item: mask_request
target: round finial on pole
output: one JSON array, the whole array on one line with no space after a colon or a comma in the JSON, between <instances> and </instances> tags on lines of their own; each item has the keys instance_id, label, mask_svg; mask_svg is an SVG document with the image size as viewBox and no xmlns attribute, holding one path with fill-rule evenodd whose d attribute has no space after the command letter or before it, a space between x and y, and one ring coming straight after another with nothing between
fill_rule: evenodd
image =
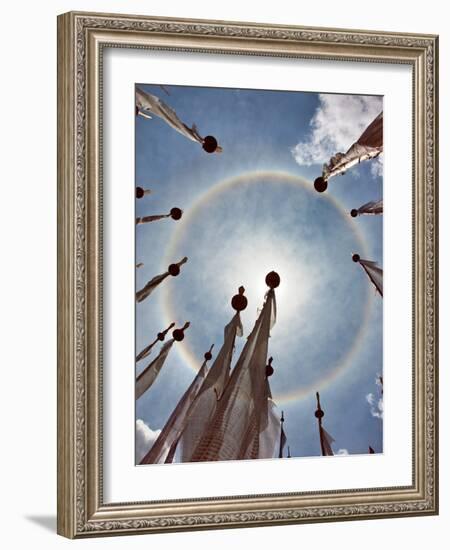
<instances>
[{"instance_id":1,"label":"round finial on pole","mask_svg":"<svg viewBox=\"0 0 450 550\"><path fill-rule=\"evenodd\" d=\"M358 263L360 260L360 255L358 254L353 254L352 256L352 260L356 263Z\"/></svg>"},{"instance_id":2,"label":"round finial on pole","mask_svg":"<svg viewBox=\"0 0 450 550\"><path fill-rule=\"evenodd\" d=\"M274 371L273 367L272 366L273 357L270 357L266 366L266 377L269 377L273 375Z\"/></svg>"},{"instance_id":3,"label":"round finial on pole","mask_svg":"<svg viewBox=\"0 0 450 550\"><path fill-rule=\"evenodd\" d=\"M358 210L356 209L352 209L350 213L351 216L355 218L356 217L358 216Z\"/></svg>"},{"instance_id":4,"label":"round finial on pole","mask_svg":"<svg viewBox=\"0 0 450 550\"><path fill-rule=\"evenodd\" d=\"M320 419L324 417L324 411L320 409L317 409L314 414L316 418Z\"/></svg>"},{"instance_id":5,"label":"round finial on pole","mask_svg":"<svg viewBox=\"0 0 450 550\"><path fill-rule=\"evenodd\" d=\"M265 281L267 285L269 288L273 289L277 288L280 284L280 276L274 271L272 271L266 275Z\"/></svg>"},{"instance_id":6,"label":"round finial on pole","mask_svg":"<svg viewBox=\"0 0 450 550\"><path fill-rule=\"evenodd\" d=\"M181 219L183 211L179 208L175 207L170 210L170 215L172 219L177 221L177 220Z\"/></svg>"},{"instance_id":7,"label":"round finial on pole","mask_svg":"<svg viewBox=\"0 0 450 550\"><path fill-rule=\"evenodd\" d=\"M174 340L178 341L182 341L184 338L184 332L190 325L189 321L188 323L187 321L183 327L179 329L175 329L172 334Z\"/></svg>"},{"instance_id":8,"label":"round finial on pole","mask_svg":"<svg viewBox=\"0 0 450 550\"><path fill-rule=\"evenodd\" d=\"M215 137L209 135L204 138L202 146L204 150L208 153L214 153L218 147L218 143Z\"/></svg>"},{"instance_id":9,"label":"round finial on pole","mask_svg":"<svg viewBox=\"0 0 450 550\"><path fill-rule=\"evenodd\" d=\"M137 186L136 189L136 197L137 199L141 199L144 195L144 189L141 187Z\"/></svg>"},{"instance_id":10,"label":"round finial on pole","mask_svg":"<svg viewBox=\"0 0 450 550\"><path fill-rule=\"evenodd\" d=\"M157 339L160 341L162 341L164 340L167 333L171 328L175 326L175 324L173 321L166 329L161 332L160 331L157 335Z\"/></svg>"},{"instance_id":11,"label":"round finial on pole","mask_svg":"<svg viewBox=\"0 0 450 550\"><path fill-rule=\"evenodd\" d=\"M178 264L170 264L168 267L168 271L171 276L178 276L180 272L180 268Z\"/></svg>"},{"instance_id":12,"label":"round finial on pole","mask_svg":"<svg viewBox=\"0 0 450 550\"><path fill-rule=\"evenodd\" d=\"M231 301L231 304L234 310L239 311L237 312L242 311L247 307L248 301L246 297L244 296L245 288L241 285L238 290L238 294L234 295Z\"/></svg>"},{"instance_id":13,"label":"round finial on pole","mask_svg":"<svg viewBox=\"0 0 450 550\"><path fill-rule=\"evenodd\" d=\"M209 350L204 355L205 362L206 361L208 361L212 359L212 353L211 353L214 346L214 344L212 344Z\"/></svg>"},{"instance_id":14,"label":"round finial on pole","mask_svg":"<svg viewBox=\"0 0 450 550\"><path fill-rule=\"evenodd\" d=\"M322 177L319 177L315 179L314 183L314 187L317 192L321 193L327 190L328 184L326 180Z\"/></svg>"}]
</instances>

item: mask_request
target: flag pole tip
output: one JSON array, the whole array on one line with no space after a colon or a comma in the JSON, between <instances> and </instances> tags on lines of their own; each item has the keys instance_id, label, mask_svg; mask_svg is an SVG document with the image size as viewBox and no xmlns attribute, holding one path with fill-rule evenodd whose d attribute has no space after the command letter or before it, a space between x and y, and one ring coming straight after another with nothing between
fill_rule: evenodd
<instances>
[{"instance_id":1,"label":"flag pole tip","mask_svg":"<svg viewBox=\"0 0 450 550\"><path fill-rule=\"evenodd\" d=\"M317 192L322 193L327 190L328 185L327 181L322 177L319 177L315 179L314 183L314 187Z\"/></svg>"},{"instance_id":2,"label":"flag pole tip","mask_svg":"<svg viewBox=\"0 0 450 550\"><path fill-rule=\"evenodd\" d=\"M245 288L241 285L238 290L238 294L234 295L232 298L231 302L232 308L238 312L242 311L247 308L248 301L246 297L244 296Z\"/></svg>"},{"instance_id":3,"label":"flag pole tip","mask_svg":"<svg viewBox=\"0 0 450 550\"><path fill-rule=\"evenodd\" d=\"M277 288L280 284L281 280L279 274L274 271L272 271L266 275L265 281L268 287L272 289L273 289Z\"/></svg>"},{"instance_id":4,"label":"flag pole tip","mask_svg":"<svg viewBox=\"0 0 450 550\"><path fill-rule=\"evenodd\" d=\"M351 217L355 218L356 217L358 216L358 210L356 209L352 209L350 213Z\"/></svg>"},{"instance_id":5,"label":"flag pole tip","mask_svg":"<svg viewBox=\"0 0 450 550\"><path fill-rule=\"evenodd\" d=\"M360 260L360 255L358 254L353 254L352 257L353 262L358 263Z\"/></svg>"}]
</instances>

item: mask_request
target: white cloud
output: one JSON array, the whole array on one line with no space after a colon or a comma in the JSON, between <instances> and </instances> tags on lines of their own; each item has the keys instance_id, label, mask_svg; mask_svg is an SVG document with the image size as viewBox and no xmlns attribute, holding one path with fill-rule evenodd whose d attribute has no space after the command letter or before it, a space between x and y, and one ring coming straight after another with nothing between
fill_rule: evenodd
<instances>
[{"instance_id":1,"label":"white cloud","mask_svg":"<svg viewBox=\"0 0 450 550\"><path fill-rule=\"evenodd\" d=\"M366 399L370 406L370 411L373 417L379 418L382 419L383 417L383 401L382 397L381 397L377 399L374 395L373 393L370 393L366 395Z\"/></svg>"},{"instance_id":2,"label":"white cloud","mask_svg":"<svg viewBox=\"0 0 450 550\"><path fill-rule=\"evenodd\" d=\"M150 449L156 440L159 435L161 431L160 429L155 431L150 428L142 419L137 419L136 422L135 445L135 451L136 463L139 463L140 461Z\"/></svg>"},{"instance_id":3,"label":"white cloud","mask_svg":"<svg viewBox=\"0 0 450 550\"><path fill-rule=\"evenodd\" d=\"M324 164L334 154L339 151L344 152L357 140L364 130L382 109L382 98L373 96L326 94L319 94L319 100L320 104L310 122L311 130L305 140L300 142L292 149L292 153L297 163L301 165ZM378 171L383 168L379 162L376 168L371 169Z\"/></svg>"},{"instance_id":4,"label":"white cloud","mask_svg":"<svg viewBox=\"0 0 450 550\"><path fill-rule=\"evenodd\" d=\"M340 456L348 456L349 454L348 450L346 449L339 449L335 455Z\"/></svg>"}]
</instances>

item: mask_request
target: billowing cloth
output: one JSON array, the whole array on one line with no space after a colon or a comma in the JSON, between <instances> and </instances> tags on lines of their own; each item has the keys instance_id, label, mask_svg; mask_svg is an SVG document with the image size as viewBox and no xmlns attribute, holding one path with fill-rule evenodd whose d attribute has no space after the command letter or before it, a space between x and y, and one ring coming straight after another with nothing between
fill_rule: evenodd
<instances>
[{"instance_id":1,"label":"billowing cloth","mask_svg":"<svg viewBox=\"0 0 450 550\"><path fill-rule=\"evenodd\" d=\"M209 423L214 415L218 401L222 395L225 387L228 382L230 373L230 369L235 343L236 336L242 336L243 330L239 312L237 312L229 324L225 326L224 337L224 342L201 387L196 398L189 411L189 417L181 438L181 458L182 462L190 462L193 454Z\"/></svg>"},{"instance_id":2,"label":"billowing cloth","mask_svg":"<svg viewBox=\"0 0 450 550\"><path fill-rule=\"evenodd\" d=\"M152 447L140 462L142 464L151 464L168 462L172 462L175 452L176 446L185 427L188 416L189 410L201 386L204 382L207 372L206 360L205 360L190 386L181 398Z\"/></svg>"},{"instance_id":3,"label":"billowing cloth","mask_svg":"<svg viewBox=\"0 0 450 550\"><path fill-rule=\"evenodd\" d=\"M272 288L267 294L266 301L251 333L243 349L226 387L217 404L216 412L211 420L192 457L192 461L206 461L229 460L252 458L259 458L259 435L267 425L268 387L266 372L268 345L271 323L275 306L275 294ZM262 422L265 413L266 421Z\"/></svg>"},{"instance_id":4,"label":"billowing cloth","mask_svg":"<svg viewBox=\"0 0 450 550\"><path fill-rule=\"evenodd\" d=\"M269 397L268 401L267 422L266 428L261 431L259 439L259 449L258 458L274 458L282 456L283 449L286 443L286 438L275 403Z\"/></svg>"},{"instance_id":5,"label":"billowing cloth","mask_svg":"<svg viewBox=\"0 0 450 550\"><path fill-rule=\"evenodd\" d=\"M145 393L149 389L156 379L172 347L175 340L171 339L161 348L160 352L156 358L140 373L136 379L136 389L135 398L137 399Z\"/></svg>"},{"instance_id":6,"label":"billowing cloth","mask_svg":"<svg viewBox=\"0 0 450 550\"><path fill-rule=\"evenodd\" d=\"M157 215L150 215L136 218L136 225L153 222L154 221L156 221L170 217L170 212L169 214Z\"/></svg>"},{"instance_id":7,"label":"billowing cloth","mask_svg":"<svg viewBox=\"0 0 450 550\"><path fill-rule=\"evenodd\" d=\"M136 105L137 109L145 114L150 113L161 118L174 129L189 139L198 143L203 144L203 138L198 133L194 124L191 129L179 119L175 111L162 101L161 99L154 95L144 91L137 87L136 88Z\"/></svg>"},{"instance_id":8,"label":"billowing cloth","mask_svg":"<svg viewBox=\"0 0 450 550\"><path fill-rule=\"evenodd\" d=\"M169 269L170 271L171 265L165 273L158 275L154 277L140 290L136 294L136 298L137 302L141 302L146 299L163 280L167 278L170 274ZM180 267L187 262L188 258L185 257L174 265Z\"/></svg>"},{"instance_id":9,"label":"billowing cloth","mask_svg":"<svg viewBox=\"0 0 450 550\"><path fill-rule=\"evenodd\" d=\"M136 362L138 362L146 357L150 354L152 349L157 342L159 341L158 338L151 343L147 346L138 354L136 358Z\"/></svg>"},{"instance_id":10,"label":"billowing cloth","mask_svg":"<svg viewBox=\"0 0 450 550\"><path fill-rule=\"evenodd\" d=\"M324 456L333 456L334 454L332 449L331 444L335 442L335 441L331 435L320 425L319 428L321 447L323 457Z\"/></svg>"},{"instance_id":11,"label":"billowing cloth","mask_svg":"<svg viewBox=\"0 0 450 550\"><path fill-rule=\"evenodd\" d=\"M165 273L158 275L154 277L140 290L136 294L136 298L137 302L141 302L147 298L161 282L169 276L169 272L167 270Z\"/></svg>"},{"instance_id":12,"label":"billowing cloth","mask_svg":"<svg viewBox=\"0 0 450 550\"><path fill-rule=\"evenodd\" d=\"M322 174L322 178L326 181L332 177L343 173L353 166L363 161L375 158L383 151L383 113L382 111L366 129L357 141L350 147L346 153L337 153L329 160L328 164L324 164Z\"/></svg>"},{"instance_id":13,"label":"billowing cloth","mask_svg":"<svg viewBox=\"0 0 450 550\"><path fill-rule=\"evenodd\" d=\"M365 271L371 281L374 285L382 297L383 295L383 270L378 266L376 262L367 260L360 259L359 262Z\"/></svg>"},{"instance_id":14,"label":"billowing cloth","mask_svg":"<svg viewBox=\"0 0 450 550\"><path fill-rule=\"evenodd\" d=\"M363 205L357 209L357 214L360 215L364 214L369 215L379 215L383 213L383 199L381 199L377 201L371 201Z\"/></svg>"}]
</instances>

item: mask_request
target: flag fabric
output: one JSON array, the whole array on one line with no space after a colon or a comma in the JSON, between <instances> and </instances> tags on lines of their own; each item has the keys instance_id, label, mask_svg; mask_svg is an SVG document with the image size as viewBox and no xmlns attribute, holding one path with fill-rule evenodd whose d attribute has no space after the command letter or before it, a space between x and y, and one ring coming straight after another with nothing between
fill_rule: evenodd
<instances>
[{"instance_id":1,"label":"flag fabric","mask_svg":"<svg viewBox=\"0 0 450 550\"><path fill-rule=\"evenodd\" d=\"M286 442L286 441L280 417L277 411L277 407L273 400L269 398L268 403L267 423L266 428L261 431L259 439L259 449L258 458L274 458L279 457L280 446L280 442L283 442L283 448Z\"/></svg>"},{"instance_id":2,"label":"flag fabric","mask_svg":"<svg viewBox=\"0 0 450 550\"><path fill-rule=\"evenodd\" d=\"M348 149L346 153L336 153L323 168L322 174L322 178L326 181L332 177L344 173L353 166L365 160L372 159L380 155L383 150L383 112L381 112L366 129L357 141Z\"/></svg>"},{"instance_id":3,"label":"flag fabric","mask_svg":"<svg viewBox=\"0 0 450 550\"><path fill-rule=\"evenodd\" d=\"M139 112L141 112L148 117L149 112L165 121L168 125L187 138L198 143L203 144L203 139L199 134L194 124L191 129L180 120L175 111L156 96L144 91L137 87L136 88L136 106Z\"/></svg>"},{"instance_id":4,"label":"flag fabric","mask_svg":"<svg viewBox=\"0 0 450 550\"><path fill-rule=\"evenodd\" d=\"M360 259L359 262L365 271L371 281L382 297L383 295L383 270L378 266L376 262Z\"/></svg>"},{"instance_id":5,"label":"flag fabric","mask_svg":"<svg viewBox=\"0 0 450 550\"><path fill-rule=\"evenodd\" d=\"M136 225L148 223L156 221L170 217L170 212L169 214L155 215L150 215L136 218Z\"/></svg>"},{"instance_id":6,"label":"flag fabric","mask_svg":"<svg viewBox=\"0 0 450 550\"><path fill-rule=\"evenodd\" d=\"M154 346L158 341L158 339L157 339L151 343L147 346L138 354L136 358L136 362L138 362L149 355L150 354L152 349Z\"/></svg>"},{"instance_id":7,"label":"flag fabric","mask_svg":"<svg viewBox=\"0 0 450 550\"><path fill-rule=\"evenodd\" d=\"M331 446L335 441L331 435L320 425L319 430L320 434L320 438L322 453L323 456L333 456L334 454Z\"/></svg>"},{"instance_id":8,"label":"flag fabric","mask_svg":"<svg viewBox=\"0 0 450 550\"><path fill-rule=\"evenodd\" d=\"M251 458L257 458L259 454L259 437L261 432L263 412L267 410L267 386L266 369L268 346L271 325L275 308L275 292L271 288L267 293L265 303L252 331L248 338L224 391L217 404L216 411L198 445L192 457L192 461L204 461L233 460Z\"/></svg>"},{"instance_id":9,"label":"flag fabric","mask_svg":"<svg viewBox=\"0 0 450 550\"><path fill-rule=\"evenodd\" d=\"M139 303L148 298L161 282L165 280L169 276L169 272L167 270L165 273L158 275L154 277L149 281L147 283L143 288L136 293L136 299L138 303Z\"/></svg>"},{"instance_id":10,"label":"flag fabric","mask_svg":"<svg viewBox=\"0 0 450 550\"><path fill-rule=\"evenodd\" d=\"M140 290L136 294L136 298L137 302L141 302L151 295L152 293L159 284L170 275L177 276L180 271L180 267L188 261L188 257L184 257L184 258L175 264L171 264L166 272L162 274L158 275L154 277Z\"/></svg>"},{"instance_id":11,"label":"flag fabric","mask_svg":"<svg viewBox=\"0 0 450 550\"><path fill-rule=\"evenodd\" d=\"M363 205L356 210L358 216L359 215L365 214L368 215L379 215L383 213L383 199L381 199L377 201L371 201Z\"/></svg>"},{"instance_id":12,"label":"flag fabric","mask_svg":"<svg viewBox=\"0 0 450 550\"><path fill-rule=\"evenodd\" d=\"M281 423L280 443L279 448L279 452L278 456L279 458L283 458L283 452L285 445L287 441L287 438L284 431L283 424Z\"/></svg>"},{"instance_id":13,"label":"flag fabric","mask_svg":"<svg viewBox=\"0 0 450 550\"><path fill-rule=\"evenodd\" d=\"M167 460L172 462L175 453L176 447L187 421L189 410L200 388L204 382L207 374L207 361L205 359L200 369L196 375L193 381L181 398L152 447L140 462L142 464L148 464L163 463Z\"/></svg>"},{"instance_id":14,"label":"flag fabric","mask_svg":"<svg viewBox=\"0 0 450 550\"><path fill-rule=\"evenodd\" d=\"M225 387L229 379L231 363L235 345L235 340L237 336L242 336L243 330L239 312L237 312L229 324L225 326L224 335L224 343L210 369L201 388L200 389L196 398L190 409L188 421L181 437L181 444L182 462L189 462L208 424L214 415L218 401L222 395Z\"/></svg>"},{"instance_id":15,"label":"flag fabric","mask_svg":"<svg viewBox=\"0 0 450 550\"><path fill-rule=\"evenodd\" d=\"M175 340L172 338L162 347L158 356L136 377L136 400L149 389L156 379L173 345Z\"/></svg>"}]
</instances>

